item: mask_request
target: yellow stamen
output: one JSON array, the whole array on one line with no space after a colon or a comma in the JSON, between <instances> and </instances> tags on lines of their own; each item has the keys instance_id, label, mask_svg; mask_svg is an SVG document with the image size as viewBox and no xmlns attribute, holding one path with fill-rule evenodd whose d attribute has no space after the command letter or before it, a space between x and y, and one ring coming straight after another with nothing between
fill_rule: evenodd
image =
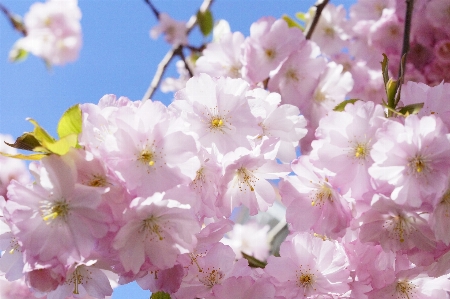
<instances>
[{"instance_id":1,"label":"yellow stamen","mask_svg":"<svg viewBox=\"0 0 450 299\"><path fill-rule=\"evenodd\" d=\"M216 128L221 127L223 124L224 123L222 119L220 118L213 118L211 121L211 125Z\"/></svg>"}]
</instances>

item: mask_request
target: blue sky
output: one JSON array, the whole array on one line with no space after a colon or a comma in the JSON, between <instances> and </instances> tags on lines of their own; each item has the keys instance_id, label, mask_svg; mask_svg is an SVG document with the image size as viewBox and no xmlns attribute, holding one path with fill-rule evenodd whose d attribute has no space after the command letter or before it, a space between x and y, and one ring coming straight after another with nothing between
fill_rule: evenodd
<instances>
[{"instance_id":1,"label":"blue sky","mask_svg":"<svg viewBox=\"0 0 450 299\"><path fill-rule=\"evenodd\" d=\"M170 47L162 38L155 41L149 37L149 31L157 22L144 0L79 0L79 5L82 12L83 47L78 60L63 67L57 67L47 70L43 61L30 55L26 61L14 64L7 62L9 50L20 35L13 30L4 15L0 15L0 133L18 136L24 132L32 130L32 125L24 120L31 116L52 134L56 135L56 125L64 110L77 103L96 102L105 94L115 94L119 96L126 96L133 100L140 100L153 77L157 65ZM215 0L211 10L215 19L226 19L230 24L232 31L239 31L248 36L251 23L263 16L271 15L278 18L285 14L293 16L296 12L306 11L316 0ZM153 0L154 5L161 11L166 12L176 19L187 21L200 5L203 0ZM149 291L142 291L135 283L117 288L114 292L113 299L149 299ZM13 12L23 16L35 0L0 0L3 5ZM158 92L152 99L170 103L172 95ZM197 30L189 40L194 45L200 45L203 40ZM343 4L347 7L356 1L344 0L330 1L336 5Z\"/></svg>"}]
</instances>

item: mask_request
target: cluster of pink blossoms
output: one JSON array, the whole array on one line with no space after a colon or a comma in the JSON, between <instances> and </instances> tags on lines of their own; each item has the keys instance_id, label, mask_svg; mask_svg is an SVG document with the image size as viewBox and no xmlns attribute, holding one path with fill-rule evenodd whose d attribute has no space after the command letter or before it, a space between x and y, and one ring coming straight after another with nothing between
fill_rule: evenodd
<instances>
[{"instance_id":1,"label":"cluster of pink blossoms","mask_svg":"<svg viewBox=\"0 0 450 299\"><path fill-rule=\"evenodd\" d=\"M48 0L45 3L37 2L32 5L29 11L24 18L24 27L26 32L25 36L17 41L14 46L10 55L15 59L19 51L25 51L43 59L50 65L62 65L76 60L82 45L82 37L80 21L81 17L81 12L78 6L78 0Z\"/></svg>"},{"instance_id":2,"label":"cluster of pink blossoms","mask_svg":"<svg viewBox=\"0 0 450 299\"><path fill-rule=\"evenodd\" d=\"M317 28L317 38L308 41L300 29L282 20L263 18L252 25L250 36L246 38L240 33L225 32L208 45L195 65L195 76L187 80L168 107L156 101L137 101L106 95L96 104L81 104L82 132L78 137L78 145L62 155L51 154L29 165L35 182L13 178L1 203L0 240L0 271L5 274L0 294L6 298L103 298L110 296L115 285L136 281L144 289L167 293L174 299L213 298L277 298L450 298L450 132L450 84L442 82L432 87L411 81L403 85L400 98L402 105L425 103L418 114L388 118L380 102L383 97L383 78L371 71L370 58L360 64L356 53L352 60L337 53L352 40L342 20L343 8L328 5ZM269 229L234 224L230 219L237 209L246 209L254 217L280 203L284 205L289 234L277 254L268 257L269 245L252 246L249 242L259 242ZM360 13L361 19L370 18L369 8L376 4L383 20L388 19L390 2L361 1L352 9L352 17ZM333 107L350 97L357 96L361 100L346 105L344 111L334 111ZM392 42L374 28L371 41ZM366 26L383 29L389 24L371 20ZM329 36L343 41L332 45ZM443 3L432 0L430 6Z\"/></svg>"}]
</instances>

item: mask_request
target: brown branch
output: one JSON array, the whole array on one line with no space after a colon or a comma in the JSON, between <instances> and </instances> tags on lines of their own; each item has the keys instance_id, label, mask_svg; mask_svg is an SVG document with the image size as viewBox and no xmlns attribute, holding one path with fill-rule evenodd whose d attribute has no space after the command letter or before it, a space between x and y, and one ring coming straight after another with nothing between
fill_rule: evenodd
<instances>
[{"instance_id":1,"label":"brown branch","mask_svg":"<svg viewBox=\"0 0 450 299\"><path fill-rule=\"evenodd\" d=\"M399 68L398 79L401 80L400 84L404 83L403 82L404 73L406 65L406 58L410 48L410 35L412 19L413 10L414 4L414 0L405 0L406 2L405 22L404 26L403 41L401 58Z\"/></svg>"},{"instance_id":2,"label":"brown branch","mask_svg":"<svg viewBox=\"0 0 450 299\"><path fill-rule=\"evenodd\" d=\"M19 32L26 37L27 33L23 23L20 19L21 18L11 13L5 6L0 3L0 9L6 17L7 17L11 24L14 29Z\"/></svg>"},{"instance_id":3,"label":"brown branch","mask_svg":"<svg viewBox=\"0 0 450 299\"><path fill-rule=\"evenodd\" d=\"M149 6L152 11L157 19L159 19L160 12L156 9L156 7L152 4L150 0L144 0Z\"/></svg>"},{"instance_id":4,"label":"brown branch","mask_svg":"<svg viewBox=\"0 0 450 299\"><path fill-rule=\"evenodd\" d=\"M175 55L180 56L183 60L184 54L182 53L183 45L176 44L169 50L161 61L158 65L157 70L141 102L143 102L152 97L159 85L168 65ZM186 25L186 29L188 35L197 23L197 15L192 15ZM209 9L212 4L214 0L204 0L199 9L199 12L205 12ZM186 68L191 76L193 76L193 73L188 66L185 60L184 60Z\"/></svg>"},{"instance_id":5,"label":"brown branch","mask_svg":"<svg viewBox=\"0 0 450 299\"><path fill-rule=\"evenodd\" d=\"M328 4L329 0L318 0L314 6L316 9L316 11L314 17L312 21L306 30L305 29L306 33L305 38L309 40L311 37L320 18L321 14L323 10L326 6Z\"/></svg>"},{"instance_id":6,"label":"brown branch","mask_svg":"<svg viewBox=\"0 0 450 299\"><path fill-rule=\"evenodd\" d=\"M189 66L187 62L186 58L183 52L183 47L179 47L177 53L176 53L181 59L184 63L185 67L188 72L191 78L192 77L194 76L193 72Z\"/></svg>"}]
</instances>

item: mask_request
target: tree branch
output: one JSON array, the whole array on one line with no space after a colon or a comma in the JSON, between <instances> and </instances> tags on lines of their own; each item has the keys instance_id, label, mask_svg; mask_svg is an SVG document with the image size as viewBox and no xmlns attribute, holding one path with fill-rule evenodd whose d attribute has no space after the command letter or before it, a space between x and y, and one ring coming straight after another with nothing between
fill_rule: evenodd
<instances>
[{"instance_id":1,"label":"tree branch","mask_svg":"<svg viewBox=\"0 0 450 299\"><path fill-rule=\"evenodd\" d=\"M402 80L401 84L403 83L403 78L406 65L406 58L408 51L409 53L410 45L410 36L412 17L414 4L414 0L405 0L406 2L406 7L405 20L404 29L403 40L402 51L399 69L398 78L400 80Z\"/></svg>"},{"instance_id":2,"label":"tree branch","mask_svg":"<svg viewBox=\"0 0 450 299\"><path fill-rule=\"evenodd\" d=\"M156 9L156 7L152 4L150 0L144 0L149 6L152 11L157 19L159 19L160 12Z\"/></svg>"},{"instance_id":3,"label":"tree branch","mask_svg":"<svg viewBox=\"0 0 450 299\"><path fill-rule=\"evenodd\" d=\"M186 60L186 58L183 52L183 47L178 48L179 51L176 52L178 53L176 53L181 59L184 63L185 67L188 72L191 78L192 77L194 76L193 72L189 66Z\"/></svg>"},{"instance_id":4,"label":"tree branch","mask_svg":"<svg viewBox=\"0 0 450 299\"><path fill-rule=\"evenodd\" d=\"M172 46L172 47L166 54L159 64L156 72L142 100L144 102L152 97L159 85L168 65L174 57L175 55L179 55L184 62L187 70L192 77L193 73L187 64L182 51L184 46L177 44ZM197 23L197 15L193 15L189 20L186 25L186 31L188 35ZM200 12L205 12L209 9L212 4L214 0L204 0L199 9ZM149 0L143 0L149 3Z\"/></svg>"},{"instance_id":5,"label":"tree branch","mask_svg":"<svg viewBox=\"0 0 450 299\"><path fill-rule=\"evenodd\" d=\"M323 10L326 6L328 4L329 0L318 0L314 6L316 7L316 11L314 17L312 21L306 30L306 34L305 36L307 40L311 39L311 37L320 18L321 14Z\"/></svg>"},{"instance_id":6,"label":"tree branch","mask_svg":"<svg viewBox=\"0 0 450 299\"><path fill-rule=\"evenodd\" d=\"M27 33L23 23L18 16L16 16L9 11L5 6L0 3L0 9L3 13L9 20L12 26L15 30L19 32L26 37Z\"/></svg>"}]
</instances>

